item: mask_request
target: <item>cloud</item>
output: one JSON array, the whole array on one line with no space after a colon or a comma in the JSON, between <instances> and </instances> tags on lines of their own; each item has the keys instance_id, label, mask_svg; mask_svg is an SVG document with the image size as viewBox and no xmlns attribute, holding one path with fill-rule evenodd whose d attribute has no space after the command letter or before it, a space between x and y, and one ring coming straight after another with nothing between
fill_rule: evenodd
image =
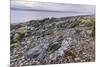
<instances>
[{"instance_id":1,"label":"cloud","mask_svg":"<svg viewBox=\"0 0 100 67\"><path fill-rule=\"evenodd\" d=\"M95 6L91 5L85 5L71 4L63 4L53 3L39 2L33 2L35 1L32 2L27 0L25 1L11 1L11 7L23 8L32 9L39 9L44 10L57 11L69 11L82 12L95 12Z\"/></svg>"}]
</instances>

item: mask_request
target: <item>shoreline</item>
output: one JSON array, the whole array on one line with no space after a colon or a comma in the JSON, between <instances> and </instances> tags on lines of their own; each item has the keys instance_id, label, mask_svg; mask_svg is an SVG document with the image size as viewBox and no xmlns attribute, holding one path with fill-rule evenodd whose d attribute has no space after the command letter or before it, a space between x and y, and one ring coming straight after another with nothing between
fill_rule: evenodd
<instances>
[{"instance_id":1,"label":"shoreline","mask_svg":"<svg viewBox=\"0 0 100 67\"><path fill-rule=\"evenodd\" d=\"M53 18L59 19L62 18L66 18L71 17L69 18L74 17L87 16L95 16L95 14L85 14L81 15L75 15L71 16L59 17L46 17L50 19ZM10 22L10 24L15 25L19 24L23 24L31 21L40 21L46 18L41 18L43 19L38 19L30 20L23 22L11 23L11 19Z\"/></svg>"}]
</instances>

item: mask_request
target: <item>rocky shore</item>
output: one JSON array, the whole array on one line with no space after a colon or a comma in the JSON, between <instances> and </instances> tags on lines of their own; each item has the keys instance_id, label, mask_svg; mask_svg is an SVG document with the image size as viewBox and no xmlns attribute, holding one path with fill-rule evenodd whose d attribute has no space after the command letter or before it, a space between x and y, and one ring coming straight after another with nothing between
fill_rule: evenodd
<instances>
[{"instance_id":1,"label":"rocky shore","mask_svg":"<svg viewBox=\"0 0 100 67\"><path fill-rule=\"evenodd\" d=\"M54 64L70 63L85 62L94 62L95 60L95 16L93 15L84 15L82 16L75 16L67 17L53 18L55 17L49 18L45 18L41 20L31 20L24 23L12 24L11 25L11 29L10 38L11 42L10 47L10 66L13 67L27 66L34 65Z\"/></svg>"}]
</instances>

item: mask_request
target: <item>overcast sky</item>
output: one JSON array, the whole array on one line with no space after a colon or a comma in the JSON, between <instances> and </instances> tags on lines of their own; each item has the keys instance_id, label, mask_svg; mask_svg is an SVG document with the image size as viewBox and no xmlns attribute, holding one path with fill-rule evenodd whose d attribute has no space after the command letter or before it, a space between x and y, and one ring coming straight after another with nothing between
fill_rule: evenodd
<instances>
[{"instance_id":1,"label":"overcast sky","mask_svg":"<svg viewBox=\"0 0 100 67\"><path fill-rule=\"evenodd\" d=\"M85 5L71 4L65 4L53 3L39 2L32 2L28 1L30 2L26 1L11 1L11 8L15 8L28 9L32 9L36 10L34 9L39 10L43 10L56 11L63 11L67 12L65 11L79 12L90 12L94 13L95 11L95 6L93 5Z\"/></svg>"},{"instance_id":2,"label":"overcast sky","mask_svg":"<svg viewBox=\"0 0 100 67\"><path fill-rule=\"evenodd\" d=\"M41 19L49 17L49 18L52 17L65 17L70 16L83 15L94 14L95 12L95 6L93 5L86 5L72 4L64 4L54 3L40 2L33 1L31 2L27 1L27 3L25 0L23 1L11 1L11 23L16 23L25 22L31 20Z\"/></svg>"}]
</instances>

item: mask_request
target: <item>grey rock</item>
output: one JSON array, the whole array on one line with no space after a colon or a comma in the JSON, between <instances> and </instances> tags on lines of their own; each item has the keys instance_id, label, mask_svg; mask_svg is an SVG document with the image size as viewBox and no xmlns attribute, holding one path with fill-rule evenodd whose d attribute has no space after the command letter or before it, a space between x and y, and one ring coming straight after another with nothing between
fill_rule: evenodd
<instances>
[{"instance_id":1,"label":"grey rock","mask_svg":"<svg viewBox=\"0 0 100 67\"><path fill-rule=\"evenodd\" d=\"M32 59L32 58L40 60L41 59L44 57L46 52L45 52L48 47L48 44L43 44L39 45L30 49L29 50L25 52L25 56L28 58Z\"/></svg>"},{"instance_id":2,"label":"grey rock","mask_svg":"<svg viewBox=\"0 0 100 67\"><path fill-rule=\"evenodd\" d=\"M65 36L68 37L73 37L75 35L76 31L73 27L72 29L67 29L65 33Z\"/></svg>"},{"instance_id":3,"label":"grey rock","mask_svg":"<svg viewBox=\"0 0 100 67\"><path fill-rule=\"evenodd\" d=\"M87 33L85 30L82 30L80 33L81 38L82 37L86 37Z\"/></svg>"}]
</instances>

